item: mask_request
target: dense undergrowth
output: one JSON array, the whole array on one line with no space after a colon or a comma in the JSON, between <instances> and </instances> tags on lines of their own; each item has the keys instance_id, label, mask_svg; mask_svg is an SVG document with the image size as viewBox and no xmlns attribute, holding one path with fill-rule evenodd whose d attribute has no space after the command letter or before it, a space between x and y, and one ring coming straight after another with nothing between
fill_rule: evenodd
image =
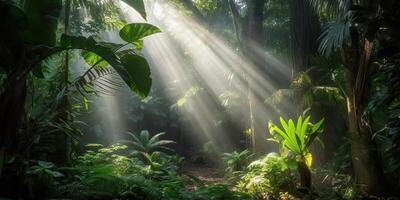
<instances>
[{"instance_id":1,"label":"dense undergrowth","mask_svg":"<svg viewBox=\"0 0 400 200\"><path fill-rule=\"evenodd\" d=\"M189 175L182 173L182 168L185 162L183 158L176 154L152 150L146 152L136 150L138 146L149 146L148 143L142 143L133 148L121 143L117 143L109 146L104 146L100 144L88 144L84 153L76 157L68 167L56 167L53 163L44 161L32 161L26 163L26 171L22 172L27 180L23 187L26 191L24 198L29 199L40 199L55 198L84 200L95 199L143 199L150 200L167 199L171 200L186 199L206 200L213 199L219 200L228 199L236 200L249 199L259 200L271 199L362 199L356 188L350 175L339 172L345 170L347 160L334 162L335 164L313 170L313 177L317 183L311 187L309 191L299 188L299 176L295 159L281 156L277 153L270 153L266 155L257 156L246 150L240 152L224 153L221 171L225 178L225 183L211 184ZM165 140L153 139L155 143L162 144ZM164 145L153 145L155 149ZM344 158L345 154L336 156Z\"/></svg>"}]
</instances>

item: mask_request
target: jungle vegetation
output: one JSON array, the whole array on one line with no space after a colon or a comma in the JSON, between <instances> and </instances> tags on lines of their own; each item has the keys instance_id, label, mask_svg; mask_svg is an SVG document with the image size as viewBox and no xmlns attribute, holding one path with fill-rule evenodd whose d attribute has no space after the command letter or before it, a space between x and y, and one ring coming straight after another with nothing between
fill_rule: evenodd
<instances>
[{"instance_id":1,"label":"jungle vegetation","mask_svg":"<svg viewBox=\"0 0 400 200\"><path fill-rule=\"evenodd\" d=\"M0 199L71 199L94 200L125 199L168 200L191 199L201 200L342 199L399 199L400 183L400 14L398 0L0 0L1 29L0 34Z\"/></svg>"}]
</instances>

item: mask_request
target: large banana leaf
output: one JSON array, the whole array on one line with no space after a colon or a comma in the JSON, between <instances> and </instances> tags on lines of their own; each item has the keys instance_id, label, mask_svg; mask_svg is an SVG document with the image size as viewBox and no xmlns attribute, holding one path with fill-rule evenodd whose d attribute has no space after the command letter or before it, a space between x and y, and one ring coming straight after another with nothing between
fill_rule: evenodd
<instances>
[{"instance_id":1,"label":"large banana leaf","mask_svg":"<svg viewBox=\"0 0 400 200\"><path fill-rule=\"evenodd\" d=\"M132 23L126 25L120 30L119 34L121 38L125 41L134 45L139 50L143 48L143 38L153 34L161 32L161 30L157 27L150 24L144 23Z\"/></svg>"},{"instance_id":2,"label":"large banana leaf","mask_svg":"<svg viewBox=\"0 0 400 200\"><path fill-rule=\"evenodd\" d=\"M113 48L110 48L110 44L100 43L96 42L93 37L73 36L63 34L61 38L61 50L72 49L80 49L92 52L96 54L106 61L113 68L114 68L119 75L129 87L132 90L142 97L146 97L149 93L152 81L150 75L150 71L149 66L145 58L141 56L130 53L127 53L122 56L117 55Z\"/></svg>"}]
</instances>

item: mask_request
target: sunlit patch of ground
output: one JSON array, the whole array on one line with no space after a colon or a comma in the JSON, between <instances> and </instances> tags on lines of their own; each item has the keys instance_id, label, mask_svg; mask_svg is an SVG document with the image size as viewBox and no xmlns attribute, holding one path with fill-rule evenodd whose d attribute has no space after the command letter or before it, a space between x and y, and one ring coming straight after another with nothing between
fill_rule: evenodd
<instances>
[{"instance_id":1,"label":"sunlit patch of ground","mask_svg":"<svg viewBox=\"0 0 400 200\"><path fill-rule=\"evenodd\" d=\"M224 183L224 179L218 170L218 168L212 167L205 165L185 165L183 169L183 174L188 176L197 178L198 180L202 182L206 185L211 184L219 184ZM196 190L197 188L197 184L193 183L189 183L186 187L192 190Z\"/></svg>"}]
</instances>

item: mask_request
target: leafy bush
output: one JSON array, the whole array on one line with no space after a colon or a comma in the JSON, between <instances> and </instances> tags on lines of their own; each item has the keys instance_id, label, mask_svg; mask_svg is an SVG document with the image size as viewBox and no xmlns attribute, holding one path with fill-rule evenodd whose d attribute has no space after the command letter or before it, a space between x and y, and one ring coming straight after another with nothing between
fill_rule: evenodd
<instances>
[{"instance_id":1,"label":"leafy bush","mask_svg":"<svg viewBox=\"0 0 400 200\"><path fill-rule=\"evenodd\" d=\"M162 132L155 135L151 137L150 136L149 132L146 130L142 130L138 136L130 132L127 133L131 136L132 140L123 140L122 142L127 144L133 147L133 149L139 152L146 153L151 153L157 151L163 150L168 151L173 151L165 145L172 144L176 143L175 142L171 140L160 140L160 137L166 133Z\"/></svg>"},{"instance_id":2,"label":"leafy bush","mask_svg":"<svg viewBox=\"0 0 400 200\"><path fill-rule=\"evenodd\" d=\"M239 191L247 193L255 197L262 199L266 199L270 196L277 198L279 197L281 191L291 191L294 187L292 180L295 178L291 172L295 167L296 165L288 159L279 156L274 153L270 153L264 157L251 163L246 170L242 175L239 181L236 183L235 188Z\"/></svg>"},{"instance_id":3,"label":"leafy bush","mask_svg":"<svg viewBox=\"0 0 400 200\"><path fill-rule=\"evenodd\" d=\"M168 200L191 199L198 200L221 199L250 199L245 193L231 191L229 187L225 185L200 185L197 191L190 190L184 186L191 180L178 175L184 158L177 155L168 155L164 153L156 151L150 153L130 154L127 145L116 144L106 147L99 144L90 144L86 146L92 149L77 158L73 167L65 168L61 168L64 172L66 176L58 190L57 197L87 200L88 199L121 199Z\"/></svg>"},{"instance_id":4,"label":"leafy bush","mask_svg":"<svg viewBox=\"0 0 400 200\"><path fill-rule=\"evenodd\" d=\"M222 157L223 162L225 167L225 173L229 175L230 174L232 174L237 171L241 171L245 169L249 163L251 158L255 155L250 152L250 151L246 149L240 152L235 151L231 153L224 153Z\"/></svg>"}]
</instances>

